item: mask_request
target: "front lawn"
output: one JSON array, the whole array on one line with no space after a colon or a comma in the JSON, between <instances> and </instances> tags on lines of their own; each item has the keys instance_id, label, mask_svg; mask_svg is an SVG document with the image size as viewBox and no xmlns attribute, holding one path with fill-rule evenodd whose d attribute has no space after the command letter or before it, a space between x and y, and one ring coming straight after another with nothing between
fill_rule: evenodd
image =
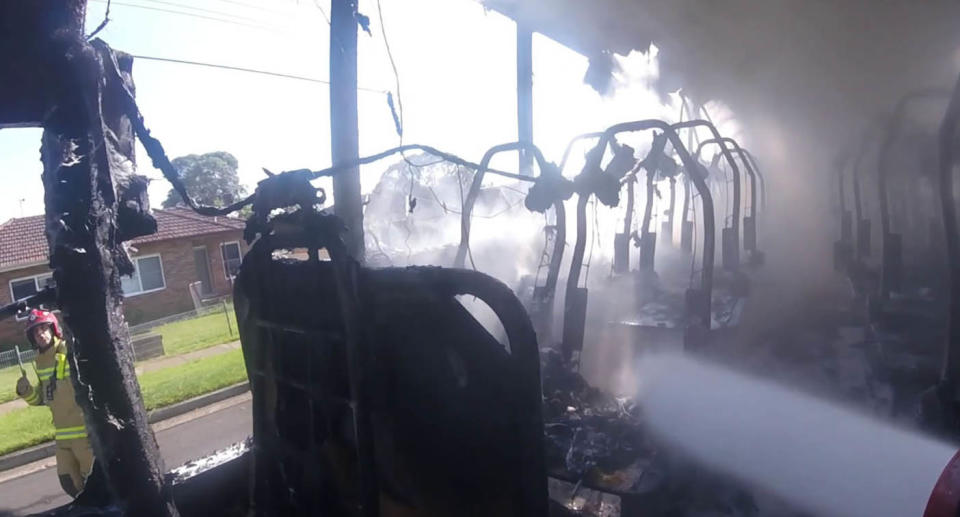
<instances>
[{"instance_id":1,"label":"front lawn","mask_svg":"<svg viewBox=\"0 0 960 517\"><path fill-rule=\"evenodd\" d=\"M235 314L232 303L228 303L226 315L222 309L194 318L169 323L153 328L149 332L162 334L165 355L177 355L240 339L239 338Z\"/></svg>"},{"instance_id":2,"label":"front lawn","mask_svg":"<svg viewBox=\"0 0 960 517\"><path fill-rule=\"evenodd\" d=\"M144 373L139 378L145 404L148 410L166 406L203 394L247 380L244 362L241 350L232 350L224 353L195 360L189 363ZM33 445L51 440L54 434L50 413L48 407L29 407L14 410L0 415L0 455L22 449ZM14 384L19 371L14 367L16 374L13 378Z\"/></svg>"},{"instance_id":3,"label":"front lawn","mask_svg":"<svg viewBox=\"0 0 960 517\"><path fill-rule=\"evenodd\" d=\"M16 398L15 388L17 380L21 374L18 366L9 367L0 370L0 403L7 402ZM28 365L27 369L28 373L28 378L31 378L31 382L36 384L36 376L32 374L32 369Z\"/></svg>"}]
</instances>

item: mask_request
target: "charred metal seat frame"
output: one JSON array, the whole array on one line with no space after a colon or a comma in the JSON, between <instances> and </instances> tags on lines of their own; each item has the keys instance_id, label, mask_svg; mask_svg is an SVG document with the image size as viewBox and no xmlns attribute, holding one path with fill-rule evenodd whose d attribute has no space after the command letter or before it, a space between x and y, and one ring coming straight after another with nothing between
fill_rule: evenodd
<instances>
[{"instance_id":1,"label":"charred metal seat frame","mask_svg":"<svg viewBox=\"0 0 960 517\"><path fill-rule=\"evenodd\" d=\"M561 168L545 160L541 150L531 143L525 142L513 142L494 146L485 152L477 169L461 210L461 237L453 265L457 268L463 268L470 249L470 235L472 211L480 192L484 176L488 172L499 174L499 172L489 168L490 161L499 153L514 151L524 151L532 154L539 168L539 176L517 178L535 183L525 199L525 206L532 211L544 212L549 205L554 209L556 226L550 258L544 285L534 286L533 307L534 316L543 333L549 333L551 326L554 300L559 273L566 242L566 215L563 201L569 199L573 193L572 186L561 176Z\"/></svg>"},{"instance_id":2,"label":"charred metal seat frame","mask_svg":"<svg viewBox=\"0 0 960 517\"><path fill-rule=\"evenodd\" d=\"M838 182L838 206L840 214L840 238L834 242L833 257L835 271L841 272L845 271L853 258L853 215L847 207L845 181L845 171L849 162L850 155L847 151L837 157L834 164Z\"/></svg>"},{"instance_id":3,"label":"charred metal seat frame","mask_svg":"<svg viewBox=\"0 0 960 517\"><path fill-rule=\"evenodd\" d=\"M750 253L750 260L754 262L758 261L762 261L762 255L757 246L758 219L757 202L757 196L758 178L762 177L759 171L753 166L753 162L735 139L728 137L724 137L723 141L731 145L740 158L746 169L750 180L750 215L744 217L743 224L744 235L743 236L743 249ZM761 189L763 183L761 179Z\"/></svg>"},{"instance_id":4,"label":"charred metal seat frame","mask_svg":"<svg viewBox=\"0 0 960 517\"><path fill-rule=\"evenodd\" d=\"M713 125L705 121L692 120L675 125L675 127L688 127L707 126L715 138L701 141L694 153L694 159L698 161L704 147L708 145L719 145L723 157L731 168L731 173L733 180L733 205L731 226L724 229L721 237L723 262L725 269L736 270L739 265L740 233L740 208L741 202L740 171L727 145L731 143L736 144L732 139L722 137ZM741 159L747 167L751 181L751 215L744 220L744 228L745 236L752 233L753 246L755 250L756 222L756 173L748 163L744 153L740 152ZM744 242L744 249L751 250L747 245L747 238ZM739 149L739 145L735 145L735 149Z\"/></svg>"},{"instance_id":5,"label":"charred metal seat frame","mask_svg":"<svg viewBox=\"0 0 960 517\"><path fill-rule=\"evenodd\" d=\"M546 516L547 496L543 455L539 356L535 333L521 304L506 286L479 272L434 268L365 269L347 256L338 236L343 227L338 218L302 208L296 213L274 217L246 257L236 284L235 303L254 404L254 508L257 514L300 515L340 511L349 514L377 515L381 492L412 505L432 497L454 497L456 489L447 494L424 494L423 487L445 482L478 495L477 480L496 486L497 478L509 481L513 489L500 494L513 515ZM511 348L508 354L453 298L463 293L483 300L501 320ZM305 261L276 260L274 250L307 248L311 257ZM500 395L496 405L483 405L485 387ZM446 372L436 379L411 364L412 357L427 365L424 370ZM479 375L471 358L484 362L488 379ZM449 347L432 349L427 345L442 336ZM397 472L433 472L407 480ZM319 261L319 249L327 249L331 261ZM453 458L466 461L444 472ZM458 400L458 388L475 399ZM401 396L406 393L422 396L414 400ZM509 464L510 472L495 470ZM492 364L503 370L491 373ZM419 437L430 440L427 448Z\"/></svg>"},{"instance_id":6,"label":"charred metal seat frame","mask_svg":"<svg viewBox=\"0 0 960 517\"><path fill-rule=\"evenodd\" d=\"M863 159L867 153L872 134L869 132L864 135L862 139L854 161L852 172L852 184L854 196L854 204L856 228L856 259L860 261L869 256L872 247L871 240L871 221L863 212L863 206L861 182L861 164Z\"/></svg>"},{"instance_id":7,"label":"charred metal seat frame","mask_svg":"<svg viewBox=\"0 0 960 517\"><path fill-rule=\"evenodd\" d=\"M921 399L921 416L923 423L954 439L960 434L960 362L960 227L957 220L957 211L953 194L953 176L957 158L957 140L960 127L960 78L952 92L947 110L939 130L939 194L945 241L945 250L947 258L947 283L949 287L947 332L943 348L943 361L939 383L928 390Z\"/></svg>"},{"instance_id":8,"label":"charred metal seat frame","mask_svg":"<svg viewBox=\"0 0 960 517\"><path fill-rule=\"evenodd\" d=\"M630 192L629 188L642 167L646 170L645 196L644 209L638 231L640 252L639 261L639 271L655 271L655 262L657 239L656 231L649 231L654 202L655 180L660 171L662 160L669 159L664 151L667 138L662 135L655 136L649 154L629 172L625 179L628 185L628 196Z\"/></svg>"},{"instance_id":9,"label":"charred metal seat frame","mask_svg":"<svg viewBox=\"0 0 960 517\"><path fill-rule=\"evenodd\" d=\"M899 233L892 233L887 182L890 172L890 161L889 154L900 134L908 105L915 101L927 99L949 99L950 92L942 89L932 88L909 93L899 100L885 128L883 140L879 149L877 182L881 221L881 239L882 259L880 293L880 302L888 301L891 292L903 289L903 260L902 237Z\"/></svg>"},{"instance_id":10,"label":"charred metal seat frame","mask_svg":"<svg viewBox=\"0 0 960 517\"><path fill-rule=\"evenodd\" d=\"M723 229L721 237L723 265L725 269L735 270L739 267L740 257L740 220L741 192L740 179L741 173L727 145L728 141L724 139L716 128L711 122L704 120L690 120L673 124L674 130L699 127L707 127L714 139L702 141L694 153L694 160L698 161L701 150L705 145L713 143L718 145L725 160L731 168L733 183L733 206L730 227Z\"/></svg>"},{"instance_id":11,"label":"charred metal seat frame","mask_svg":"<svg viewBox=\"0 0 960 517\"><path fill-rule=\"evenodd\" d=\"M710 327L710 301L712 297L715 243L715 229L713 200L699 167L693 159L671 125L663 120L650 119L614 125L603 132L598 143L590 153L581 175L592 176L603 174L600 165L607 147L618 133L651 130L662 130L677 152L688 175L693 182L700 196L704 218L704 241L700 289L691 297L696 300L690 307L690 314L695 321L693 326L706 333ZM586 313L586 289L578 286L586 244L586 206L593 191L578 192L577 213L577 236L567 282L564 312L564 336L563 347L566 358L576 363L583 346L584 328ZM631 176L626 174L620 182L630 181Z\"/></svg>"}]
</instances>

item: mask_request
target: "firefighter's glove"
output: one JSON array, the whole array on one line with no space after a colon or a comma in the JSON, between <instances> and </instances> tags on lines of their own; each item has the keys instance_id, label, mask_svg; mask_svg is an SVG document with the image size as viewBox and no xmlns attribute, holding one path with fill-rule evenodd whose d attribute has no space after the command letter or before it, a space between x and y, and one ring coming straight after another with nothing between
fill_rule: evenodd
<instances>
[{"instance_id":1,"label":"firefighter's glove","mask_svg":"<svg viewBox=\"0 0 960 517\"><path fill-rule=\"evenodd\" d=\"M16 386L16 392L18 396L24 397L28 395L32 389L32 387L27 377L22 375L18 380Z\"/></svg>"}]
</instances>

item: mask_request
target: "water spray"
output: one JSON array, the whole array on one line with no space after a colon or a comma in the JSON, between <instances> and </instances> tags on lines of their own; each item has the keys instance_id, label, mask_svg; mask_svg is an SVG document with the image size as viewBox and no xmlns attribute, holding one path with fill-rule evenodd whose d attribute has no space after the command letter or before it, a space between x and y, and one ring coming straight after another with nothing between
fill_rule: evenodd
<instances>
[{"instance_id":1,"label":"water spray","mask_svg":"<svg viewBox=\"0 0 960 517\"><path fill-rule=\"evenodd\" d=\"M642 359L639 370L639 399L650 431L701 464L738 479L815 515L843 517L955 517L960 507L960 458L957 447L930 437L778 385L679 355L658 355Z\"/></svg>"}]
</instances>

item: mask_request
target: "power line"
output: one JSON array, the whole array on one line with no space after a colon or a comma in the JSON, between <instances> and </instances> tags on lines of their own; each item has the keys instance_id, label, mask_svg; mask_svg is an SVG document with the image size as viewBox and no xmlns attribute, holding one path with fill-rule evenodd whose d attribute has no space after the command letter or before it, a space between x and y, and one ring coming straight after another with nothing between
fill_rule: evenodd
<instances>
[{"instance_id":1,"label":"power line","mask_svg":"<svg viewBox=\"0 0 960 517\"><path fill-rule=\"evenodd\" d=\"M99 33L106 27L110 20L109 16L110 14L111 0L107 0L106 9L103 21L99 24L97 28L87 36L88 41L89 40L96 36Z\"/></svg>"},{"instance_id":2,"label":"power line","mask_svg":"<svg viewBox=\"0 0 960 517\"><path fill-rule=\"evenodd\" d=\"M281 11L272 10L262 6L238 1L236 0L219 0L219 1L230 4L237 5L249 8L257 9L273 13L282 14L288 14L279 12Z\"/></svg>"},{"instance_id":3,"label":"power line","mask_svg":"<svg viewBox=\"0 0 960 517\"><path fill-rule=\"evenodd\" d=\"M249 22L260 22L256 19L223 11L192 6L188 4L184 4L165 0L139 0L144 3L164 5L181 8L217 15L235 18L248 21Z\"/></svg>"},{"instance_id":4,"label":"power line","mask_svg":"<svg viewBox=\"0 0 960 517\"><path fill-rule=\"evenodd\" d=\"M397 68L386 32L380 0L377 0L378 17L380 22L382 36L383 36L385 48L387 53L395 80L395 85L397 93L397 102L399 114L399 121L400 145L402 145L403 137L404 120L403 113L403 106L400 87L400 81Z\"/></svg>"},{"instance_id":5,"label":"power line","mask_svg":"<svg viewBox=\"0 0 960 517\"><path fill-rule=\"evenodd\" d=\"M245 72L284 78L293 79L329 85L329 81L321 79L256 69L218 64L152 56L138 55L131 55L137 59L155 61L206 67ZM380 90L358 86L357 90L382 94L387 92L384 90Z\"/></svg>"},{"instance_id":6,"label":"power line","mask_svg":"<svg viewBox=\"0 0 960 517\"><path fill-rule=\"evenodd\" d=\"M265 30L278 33L284 34L285 32L277 28L270 27L260 24L254 24L195 13L186 12L177 10L126 3L113 0L113 4L138 9L174 14L213 21L240 26ZM107 0L90 0L94 2L107 3Z\"/></svg>"},{"instance_id":7,"label":"power line","mask_svg":"<svg viewBox=\"0 0 960 517\"><path fill-rule=\"evenodd\" d=\"M321 5L320 6L319 0L314 0L313 3L315 7L319 10L323 17L326 21L328 25L331 25L331 21L329 16L328 16L326 12Z\"/></svg>"}]
</instances>

